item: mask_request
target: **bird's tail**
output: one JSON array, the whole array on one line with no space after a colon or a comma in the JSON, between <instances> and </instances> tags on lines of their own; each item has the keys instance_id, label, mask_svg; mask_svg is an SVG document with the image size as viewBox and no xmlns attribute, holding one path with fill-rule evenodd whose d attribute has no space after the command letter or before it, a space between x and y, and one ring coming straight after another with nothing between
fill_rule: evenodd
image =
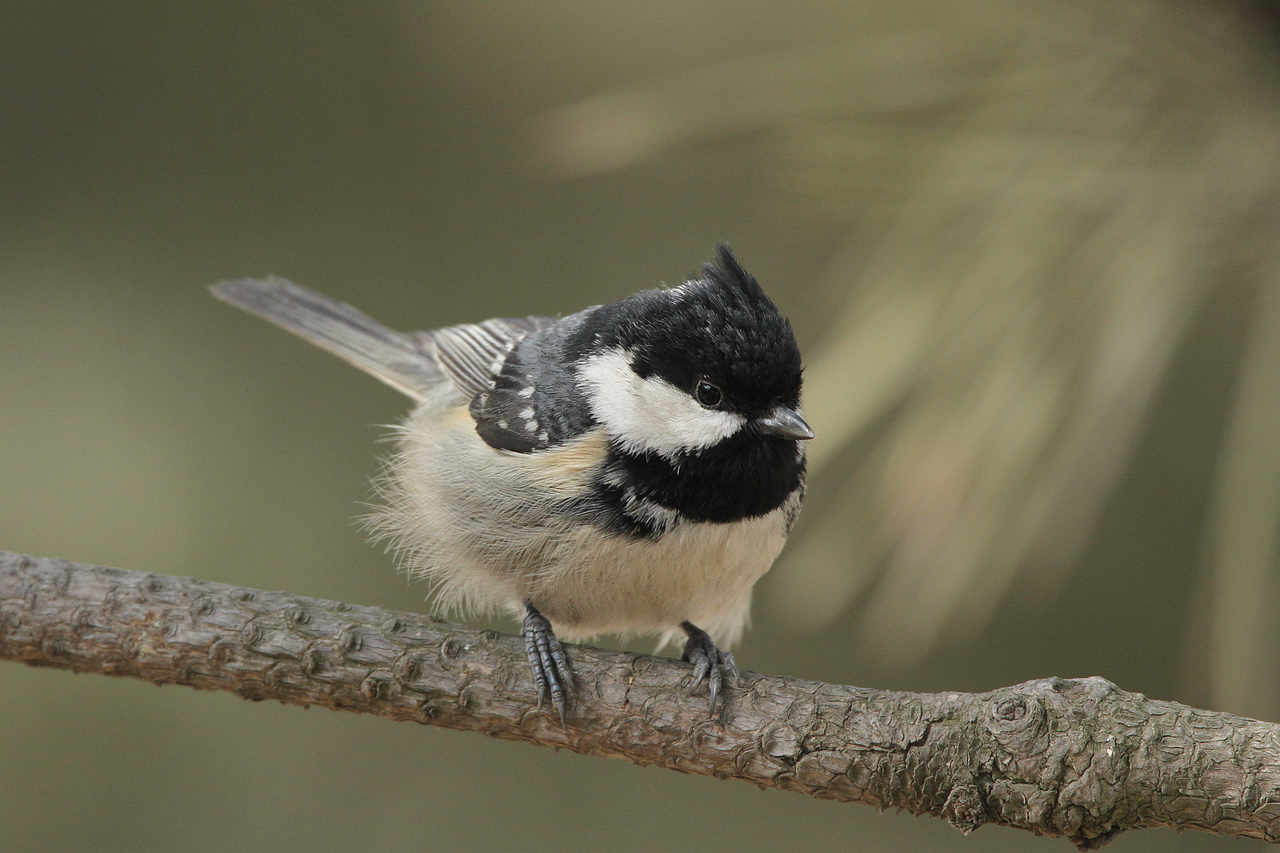
<instances>
[{"instance_id":1,"label":"bird's tail","mask_svg":"<svg viewBox=\"0 0 1280 853\"><path fill-rule=\"evenodd\" d=\"M389 329L353 307L297 285L283 278L273 276L268 278L228 280L214 285L210 289L216 298L263 318L348 362L416 400L422 400L444 377L434 356L421 348L413 336Z\"/></svg>"}]
</instances>

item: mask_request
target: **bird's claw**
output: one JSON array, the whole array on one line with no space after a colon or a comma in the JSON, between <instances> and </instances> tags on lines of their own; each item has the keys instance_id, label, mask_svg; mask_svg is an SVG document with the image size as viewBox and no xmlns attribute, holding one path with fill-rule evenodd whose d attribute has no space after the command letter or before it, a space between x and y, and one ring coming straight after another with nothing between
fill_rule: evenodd
<instances>
[{"instance_id":1,"label":"bird's claw","mask_svg":"<svg viewBox=\"0 0 1280 853\"><path fill-rule=\"evenodd\" d=\"M573 673L567 657L548 620L530 603L526 603L526 614L522 623L522 633L538 699L537 707L541 709L544 699L549 698L559 716L562 727L566 722L566 709L573 696Z\"/></svg>"},{"instance_id":2,"label":"bird's claw","mask_svg":"<svg viewBox=\"0 0 1280 853\"><path fill-rule=\"evenodd\" d=\"M726 674L736 681L740 676L732 653L722 651L715 646L708 634L690 623L685 621L681 626L689 636L681 659L694 665L689 692L693 693L706 679L710 696L709 706L710 712L715 713L716 701L722 689Z\"/></svg>"}]
</instances>

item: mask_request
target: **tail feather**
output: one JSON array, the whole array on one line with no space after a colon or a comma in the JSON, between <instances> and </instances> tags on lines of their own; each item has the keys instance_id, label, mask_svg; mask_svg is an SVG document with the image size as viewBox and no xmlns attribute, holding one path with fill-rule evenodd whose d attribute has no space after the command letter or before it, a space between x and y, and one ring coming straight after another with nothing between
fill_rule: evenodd
<instances>
[{"instance_id":1,"label":"tail feather","mask_svg":"<svg viewBox=\"0 0 1280 853\"><path fill-rule=\"evenodd\" d=\"M352 364L414 399L421 400L445 378L433 354L424 350L415 338L389 329L353 307L297 285L283 278L224 280L210 288L216 298L267 320Z\"/></svg>"}]
</instances>

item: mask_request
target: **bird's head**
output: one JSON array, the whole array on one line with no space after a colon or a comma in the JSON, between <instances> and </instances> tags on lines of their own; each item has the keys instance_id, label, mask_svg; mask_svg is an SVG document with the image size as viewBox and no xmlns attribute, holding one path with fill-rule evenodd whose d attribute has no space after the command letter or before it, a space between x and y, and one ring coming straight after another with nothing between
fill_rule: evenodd
<instances>
[{"instance_id":1,"label":"bird's head","mask_svg":"<svg viewBox=\"0 0 1280 853\"><path fill-rule=\"evenodd\" d=\"M789 322L725 245L719 247L714 261L705 265L702 275L674 288L645 291L603 308L591 327L576 369L579 383L586 393L593 415L621 450L635 454L655 454L674 462L731 445L745 447L767 445L776 453L814 436L799 410L802 375L802 360Z\"/></svg>"}]
</instances>

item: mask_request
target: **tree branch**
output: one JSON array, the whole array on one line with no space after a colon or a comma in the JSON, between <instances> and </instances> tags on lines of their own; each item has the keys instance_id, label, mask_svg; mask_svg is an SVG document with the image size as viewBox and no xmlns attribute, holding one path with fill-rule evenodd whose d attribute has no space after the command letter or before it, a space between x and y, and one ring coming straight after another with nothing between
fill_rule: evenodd
<instances>
[{"instance_id":1,"label":"tree branch","mask_svg":"<svg viewBox=\"0 0 1280 853\"><path fill-rule=\"evenodd\" d=\"M423 616L198 580L127 571L0 551L0 657L48 666L235 692L244 698L356 711L606 756L834 799L941 816L966 833L987 822L1068 838L1082 848L1095 848L1126 828L1167 826L1276 841L1280 836L1280 726L1124 692L1102 678L1035 680L981 694L896 692L745 673L718 718L708 718L705 695L685 696L689 667L679 661L582 647L571 648L579 688L567 729L538 709L520 639L442 622Z\"/></svg>"}]
</instances>

